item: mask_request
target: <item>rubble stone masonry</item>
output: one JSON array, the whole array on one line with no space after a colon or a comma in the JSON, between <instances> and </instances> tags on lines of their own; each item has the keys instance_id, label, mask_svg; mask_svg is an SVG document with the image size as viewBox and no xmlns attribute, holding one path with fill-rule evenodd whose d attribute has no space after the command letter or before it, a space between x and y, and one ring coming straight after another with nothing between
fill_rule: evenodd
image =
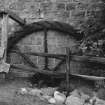
<instances>
[{"instance_id":1,"label":"rubble stone masonry","mask_svg":"<svg viewBox=\"0 0 105 105\"><path fill-rule=\"evenodd\" d=\"M92 13L97 12L95 13L100 12L100 6L102 6L102 4L101 0L0 0L0 9L5 8L10 9L10 10L15 12L15 13L19 14L19 16L26 19L29 23L34 21L38 21L40 17L41 18L45 20L55 20L68 23L72 25L76 28L79 28L82 22L83 22L90 16L92 16Z\"/></svg>"}]
</instances>

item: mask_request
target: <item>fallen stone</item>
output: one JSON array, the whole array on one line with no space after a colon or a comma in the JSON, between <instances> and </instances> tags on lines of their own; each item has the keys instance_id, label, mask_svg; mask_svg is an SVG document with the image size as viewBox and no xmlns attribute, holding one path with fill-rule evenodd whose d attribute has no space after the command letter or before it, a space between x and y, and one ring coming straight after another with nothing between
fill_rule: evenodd
<instances>
[{"instance_id":1,"label":"fallen stone","mask_svg":"<svg viewBox=\"0 0 105 105\"><path fill-rule=\"evenodd\" d=\"M103 100L99 100L95 102L97 103L94 105L105 105L105 101Z\"/></svg>"},{"instance_id":2,"label":"fallen stone","mask_svg":"<svg viewBox=\"0 0 105 105\"><path fill-rule=\"evenodd\" d=\"M100 99L105 100L105 88L102 88L98 90L97 93L97 97Z\"/></svg>"},{"instance_id":3,"label":"fallen stone","mask_svg":"<svg viewBox=\"0 0 105 105\"><path fill-rule=\"evenodd\" d=\"M69 94L75 97L77 97L82 100L83 103L91 103L89 102L90 98L89 94L85 94L84 91L82 91L79 89L80 90L76 89ZM86 91L86 90L85 89L85 91Z\"/></svg>"},{"instance_id":4,"label":"fallen stone","mask_svg":"<svg viewBox=\"0 0 105 105\"><path fill-rule=\"evenodd\" d=\"M82 93L79 94L82 96L80 96L83 102L85 103L89 103L90 97L89 95Z\"/></svg>"},{"instance_id":5,"label":"fallen stone","mask_svg":"<svg viewBox=\"0 0 105 105\"><path fill-rule=\"evenodd\" d=\"M95 105L105 105L105 100L99 99L98 97L94 97L96 98L92 100L94 101L95 99ZM93 104L92 103L92 105L93 105Z\"/></svg>"},{"instance_id":6,"label":"fallen stone","mask_svg":"<svg viewBox=\"0 0 105 105\"><path fill-rule=\"evenodd\" d=\"M68 96L65 103L67 105L83 105L84 103L82 99L78 97L71 95L72 96Z\"/></svg>"},{"instance_id":7,"label":"fallen stone","mask_svg":"<svg viewBox=\"0 0 105 105\"><path fill-rule=\"evenodd\" d=\"M46 88L41 88L41 90L43 94L44 95L53 96L54 94L54 90L55 92L57 88L48 87Z\"/></svg>"},{"instance_id":8,"label":"fallen stone","mask_svg":"<svg viewBox=\"0 0 105 105\"><path fill-rule=\"evenodd\" d=\"M17 91L16 92L17 94L24 95L28 94L28 92L26 88L21 88Z\"/></svg>"},{"instance_id":9,"label":"fallen stone","mask_svg":"<svg viewBox=\"0 0 105 105\"><path fill-rule=\"evenodd\" d=\"M8 73L10 69L10 64L6 63L3 59L2 62L0 64L0 72L3 72Z\"/></svg>"},{"instance_id":10,"label":"fallen stone","mask_svg":"<svg viewBox=\"0 0 105 105\"><path fill-rule=\"evenodd\" d=\"M58 92L60 91L55 91L54 93L54 97L56 101L57 104L63 104L65 102L66 98L66 96L62 93Z\"/></svg>"},{"instance_id":11,"label":"fallen stone","mask_svg":"<svg viewBox=\"0 0 105 105\"><path fill-rule=\"evenodd\" d=\"M51 104L56 104L56 102L55 98L51 98L47 100L49 101L48 102Z\"/></svg>"},{"instance_id":12,"label":"fallen stone","mask_svg":"<svg viewBox=\"0 0 105 105\"><path fill-rule=\"evenodd\" d=\"M30 95L37 96L41 96L42 95L42 91L40 89L34 88L36 89L30 89L28 93Z\"/></svg>"},{"instance_id":13,"label":"fallen stone","mask_svg":"<svg viewBox=\"0 0 105 105\"><path fill-rule=\"evenodd\" d=\"M79 93L78 89L76 89L69 94L76 97L79 97L80 99L80 91Z\"/></svg>"},{"instance_id":14,"label":"fallen stone","mask_svg":"<svg viewBox=\"0 0 105 105\"><path fill-rule=\"evenodd\" d=\"M43 98L47 100L48 100L53 97L46 95L42 95Z\"/></svg>"}]
</instances>

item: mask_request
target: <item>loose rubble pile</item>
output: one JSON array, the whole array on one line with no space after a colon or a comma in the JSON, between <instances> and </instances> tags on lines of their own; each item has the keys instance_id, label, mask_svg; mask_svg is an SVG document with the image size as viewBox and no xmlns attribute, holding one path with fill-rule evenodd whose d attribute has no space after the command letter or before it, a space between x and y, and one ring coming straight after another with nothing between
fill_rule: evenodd
<instances>
[{"instance_id":1,"label":"loose rubble pile","mask_svg":"<svg viewBox=\"0 0 105 105\"><path fill-rule=\"evenodd\" d=\"M46 87L48 88L39 88L41 89L35 88L22 88L17 91L18 96L19 95L24 95L22 96L26 95L37 96L39 98L41 99L39 100L46 100L49 104L54 105L105 105L105 100L103 99L99 99L101 98L97 97L97 93L95 92L93 92L93 95L90 95L85 93L79 89L76 89L69 93L69 94L66 98L66 94L65 93L67 92L60 92L59 93L58 88Z\"/></svg>"}]
</instances>

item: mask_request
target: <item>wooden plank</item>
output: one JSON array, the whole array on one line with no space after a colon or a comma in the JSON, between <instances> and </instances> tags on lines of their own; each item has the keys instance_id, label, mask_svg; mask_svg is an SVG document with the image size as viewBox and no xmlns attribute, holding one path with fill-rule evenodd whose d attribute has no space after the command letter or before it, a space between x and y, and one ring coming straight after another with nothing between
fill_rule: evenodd
<instances>
[{"instance_id":1,"label":"wooden plank","mask_svg":"<svg viewBox=\"0 0 105 105\"><path fill-rule=\"evenodd\" d=\"M67 72L56 72L58 71L54 72L51 70L51 71L39 69L34 69L36 68L29 67L25 65L13 64L11 64L11 68L19 69L23 71L27 71L28 73L28 71L34 73L38 72L39 73L49 75L55 76L55 78L65 78L65 73ZM74 74L70 73L69 76L72 77L76 78L80 78L93 81L101 80L105 80L105 77L101 77L93 76L84 75Z\"/></svg>"},{"instance_id":2,"label":"wooden plank","mask_svg":"<svg viewBox=\"0 0 105 105\"><path fill-rule=\"evenodd\" d=\"M29 52L31 53L26 52L28 53L24 53L27 54L37 56L42 56L43 57L48 56L46 57L52 58L61 59L61 60L65 58L67 56L63 54L53 54L47 53L43 53L37 52L39 53L33 52L35 53Z\"/></svg>"},{"instance_id":3,"label":"wooden plank","mask_svg":"<svg viewBox=\"0 0 105 105\"><path fill-rule=\"evenodd\" d=\"M71 74L74 76L83 78L89 80L97 81L98 80L105 80L105 77L92 76L85 75L75 74Z\"/></svg>"},{"instance_id":4,"label":"wooden plank","mask_svg":"<svg viewBox=\"0 0 105 105\"><path fill-rule=\"evenodd\" d=\"M71 58L72 61L83 62L85 61L90 62L96 62L105 64L105 58L103 57L99 57L85 56L71 55L70 54ZM66 54L52 54L42 53L38 52L40 53L33 52L35 53L31 52L27 52L26 54L38 56L42 56L42 57L46 56L52 58L61 59L61 60L65 58L66 56Z\"/></svg>"},{"instance_id":5,"label":"wooden plank","mask_svg":"<svg viewBox=\"0 0 105 105\"><path fill-rule=\"evenodd\" d=\"M71 55L69 56L71 56L71 60L73 61L82 62L86 62L84 61L89 62L96 62L100 63L105 64L105 58L103 57L99 57L85 56ZM23 54L27 54L36 56L40 56L45 57L46 56L50 58L54 58L62 60L66 57L66 54L53 54L43 53L37 52L39 53L33 52L27 52ZM14 50L13 50L12 52L18 52Z\"/></svg>"},{"instance_id":6,"label":"wooden plank","mask_svg":"<svg viewBox=\"0 0 105 105\"><path fill-rule=\"evenodd\" d=\"M86 56L82 56L72 55L72 58L70 58L74 61L76 61L85 62L83 61L90 62L95 62L105 64L105 58L103 57L98 57Z\"/></svg>"},{"instance_id":7,"label":"wooden plank","mask_svg":"<svg viewBox=\"0 0 105 105\"><path fill-rule=\"evenodd\" d=\"M54 58L63 60L66 55L60 54L50 54L46 53L34 52L35 53L31 52L24 52L26 53L21 52L21 53L29 55L38 56L45 57L46 56L50 58ZM10 52L18 53L18 51L14 50L13 50Z\"/></svg>"}]
</instances>

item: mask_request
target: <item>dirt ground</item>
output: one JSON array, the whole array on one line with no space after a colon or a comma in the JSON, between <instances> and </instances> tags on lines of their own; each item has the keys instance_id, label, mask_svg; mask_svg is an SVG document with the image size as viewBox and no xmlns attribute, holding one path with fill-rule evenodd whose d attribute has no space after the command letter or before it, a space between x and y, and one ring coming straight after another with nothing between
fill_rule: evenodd
<instances>
[{"instance_id":1,"label":"dirt ground","mask_svg":"<svg viewBox=\"0 0 105 105\"><path fill-rule=\"evenodd\" d=\"M50 104L49 104L47 100L40 100L40 98L35 96L29 95L24 94L26 95L17 94L17 92L20 90L18 89L25 88L29 88L30 85L28 80L25 78L16 78L14 79L0 79L0 105L52 105ZM92 84L88 85L90 84L86 82L82 82L80 83L76 81L78 80L74 80L70 82L71 84L70 86L72 90L73 89L77 88L86 94L90 96L94 95L92 94L93 92L91 91L94 91L89 89L93 87L90 87L91 85ZM101 91L99 91L98 96L100 99L104 99L105 101L105 89ZM76 84L75 86L72 84ZM64 87L64 82L63 85Z\"/></svg>"},{"instance_id":2,"label":"dirt ground","mask_svg":"<svg viewBox=\"0 0 105 105\"><path fill-rule=\"evenodd\" d=\"M28 95L23 96L21 95L17 95L16 92L17 90L23 87L28 87L28 81L27 83L26 79L25 79L19 78L21 79L9 80L0 80L0 105L51 105L46 102L48 101L43 101L38 98L39 97L31 96L26 96Z\"/></svg>"},{"instance_id":3,"label":"dirt ground","mask_svg":"<svg viewBox=\"0 0 105 105\"><path fill-rule=\"evenodd\" d=\"M17 91L21 88L25 88L23 87L28 88L29 86L29 81L27 79L23 78L17 78L13 79L9 79L3 80L5 79L0 79L0 105L52 105L50 104L49 104L47 100L40 100L39 97L28 95L23 95L17 94ZM71 80L71 84L77 84L77 80L73 80L72 82ZM78 85L75 86L71 85L71 89L72 87L73 89L77 87L80 87L80 85L76 86ZM81 87L83 85L84 87L84 83L82 85L81 83ZM63 85L64 87L64 82ZM85 85L86 87L86 84Z\"/></svg>"}]
</instances>

